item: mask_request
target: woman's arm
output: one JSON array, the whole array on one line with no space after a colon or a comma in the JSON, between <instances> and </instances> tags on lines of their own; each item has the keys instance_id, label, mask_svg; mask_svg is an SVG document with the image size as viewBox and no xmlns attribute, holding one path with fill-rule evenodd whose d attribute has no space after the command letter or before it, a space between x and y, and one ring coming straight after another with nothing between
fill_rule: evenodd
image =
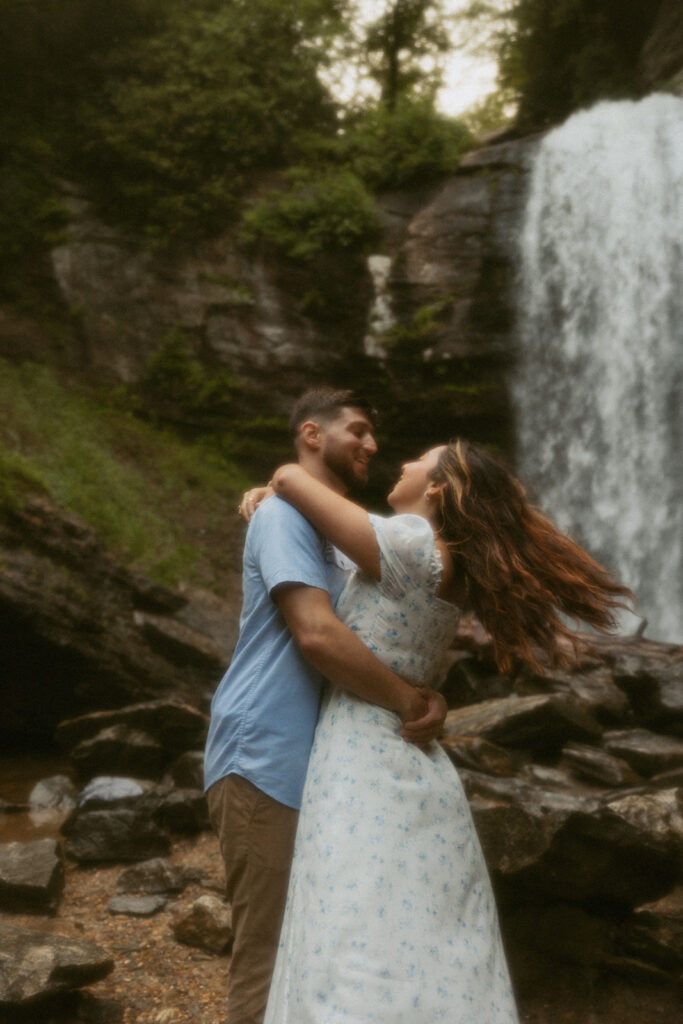
<instances>
[{"instance_id":1,"label":"woman's arm","mask_svg":"<svg viewBox=\"0 0 683 1024\"><path fill-rule=\"evenodd\" d=\"M379 547L366 510L331 489L317 480L298 464L286 464L276 471L271 482L276 494L292 504L327 538L362 569L377 579L381 577Z\"/></svg>"}]
</instances>

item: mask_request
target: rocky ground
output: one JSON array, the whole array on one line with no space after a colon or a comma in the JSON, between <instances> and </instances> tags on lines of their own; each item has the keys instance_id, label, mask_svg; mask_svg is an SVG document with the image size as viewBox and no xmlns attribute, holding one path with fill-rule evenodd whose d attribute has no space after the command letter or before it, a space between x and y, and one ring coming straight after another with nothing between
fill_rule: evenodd
<instances>
[{"instance_id":1,"label":"rocky ground","mask_svg":"<svg viewBox=\"0 0 683 1024\"><path fill-rule=\"evenodd\" d=\"M487 636L473 623L462 627L444 689L450 708L442 742L463 778L499 902L501 923L524 1024L670 1024L678 1018L683 977L683 647L630 638L603 640L585 638L570 669L506 678L496 673ZM222 1024L229 957L229 913L221 899L221 863L201 790L201 749L208 719L203 711L177 700L160 700L87 714L61 723L56 734L71 767L71 777L53 775L34 786L25 808L0 803L0 821L58 812L64 818L59 836L33 838L4 830L0 848L0 1015L39 1024Z\"/></svg>"},{"instance_id":2,"label":"rocky ground","mask_svg":"<svg viewBox=\"0 0 683 1024\"><path fill-rule=\"evenodd\" d=\"M202 884L192 884L150 919L110 913L108 904L116 892L116 884L124 869L121 865L82 867L67 861L64 893L56 916L47 918L33 915L0 914L0 923L9 922L22 928L89 940L108 951L115 959L115 967L105 979L88 987L86 996L70 997L64 1003L44 1012L34 1009L23 1013L0 1009L0 1020L39 1020L45 1023L74 1024L78 1021L106 1024L220 1024L225 1018L225 991L230 956L211 954L178 942L172 931L173 917L205 892L222 888L222 870L216 838L207 832L190 839L181 839L174 846L170 859L178 865L201 869L206 876Z\"/></svg>"}]
</instances>

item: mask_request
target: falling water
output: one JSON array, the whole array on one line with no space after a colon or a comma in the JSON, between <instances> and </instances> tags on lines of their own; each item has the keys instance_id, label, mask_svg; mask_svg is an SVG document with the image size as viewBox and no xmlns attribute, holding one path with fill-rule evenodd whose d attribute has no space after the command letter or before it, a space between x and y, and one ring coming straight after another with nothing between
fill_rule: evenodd
<instances>
[{"instance_id":1,"label":"falling water","mask_svg":"<svg viewBox=\"0 0 683 1024\"><path fill-rule=\"evenodd\" d=\"M518 424L518 468L540 504L568 531L637 593L639 614L647 619L647 637L683 642L683 99L655 94L639 102L604 103L574 116L544 139L534 164L522 238L520 348L513 388ZM624 629L634 628L634 619L621 623Z\"/></svg>"},{"instance_id":2,"label":"falling water","mask_svg":"<svg viewBox=\"0 0 683 1024\"><path fill-rule=\"evenodd\" d=\"M367 257L367 266L372 279L375 293L369 316L369 328L364 340L364 350L367 355L382 360L386 357L385 340L386 333L396 324L392 309L389 282L391 267L391 257L385 255L375 254Z\"/></svg>"}]
</instances>

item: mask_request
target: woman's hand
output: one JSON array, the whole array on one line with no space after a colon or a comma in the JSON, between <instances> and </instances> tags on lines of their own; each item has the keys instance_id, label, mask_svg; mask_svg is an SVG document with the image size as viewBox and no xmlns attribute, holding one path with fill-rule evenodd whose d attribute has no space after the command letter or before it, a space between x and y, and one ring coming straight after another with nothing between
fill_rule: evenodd
<instances>
[{"instance_id":1,"label":"woman's hand","mask_svg":"<svg viewBox=\"0 0 683 1024\"><path fill-rule=\"evenodd\" d=\"M275 493L273 488L270 483L264 486L253 488L245 492L237 508L238 515L248 524L256 510L261 504Z\"/></svg>"}]
</instances>

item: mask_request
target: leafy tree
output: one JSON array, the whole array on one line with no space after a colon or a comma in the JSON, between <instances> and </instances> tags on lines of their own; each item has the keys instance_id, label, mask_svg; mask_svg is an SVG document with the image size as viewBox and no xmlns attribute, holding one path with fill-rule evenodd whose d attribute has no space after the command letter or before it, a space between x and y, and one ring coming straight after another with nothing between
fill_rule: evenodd
<instances>
[{"instance_id":1,"label":"leafy tree","mask_svg":"<svg viewBox=\"0 0 683 1024\"><path fill-rule=\"evenodd\" d=\"M618 98L636 94L638 57L644 41L657 15L660 4L654 0L497 0L474 0L462 15L482 39L487 39L499 62L499 80L504 93L515 95L519 104L518 123L524 127L536 126L561 119L574 110L603 98Z\"/></svg>"},{"instance_id":2,"label":"leafy tree","mask_svg":"<svg viewBox=\"0 0 683 1024\"><path fill-rule=\"evenodd\" d=\"M436 111L430 99L401 97L392 110L380 104L363 112L349 122L347 131L340 141L340 151L352 169L373 191L383 191L424 184L453 171L459 159L471 142L471 135L463 122L443 115Z\"/></svg>"},{"instance_id":3,"label":"leafy tree","mask_svg":"<svg viewBox=\"0 0 683 1024\"><path fill-rule=\"evenodd\" d=\"M418 93L433 95L440 81L440 57L451 48L450 38L444 28L442 4L437 0L390 0L381 14L368 28L364 45L370 75L380 86L382 101L390 112L394 110L400 97Z\"/></svg>"},{"instance_id":4,"label":"leafy tree","mask_svg":"<svg viewBox=\"0 0 683 1024\"><path fill-rule=\"evenodd\" d=\"M328 168L320 170L301 167L292 169L289 175L289 186L283 190L273 191L248 209L243 219L244 235L246 241L265 240L293 260L307 262L323 251L357 249L377 235L379 226L378 218L373 199L357 176L347 169Z\"/></svg>"},{"instance_id":5,"label":"leafy tree","mask_svg":"<svg viewBox=\"0 0 683 1024\"><path fill-rule=\"evenodd\" d=\"M89 172L101 185L98 202L114 219L142 227L149 236L165 241L214 231L234 213L236 204L253 172L286 166L298 156L302 132L334 130L335 109L316 73L323 57L325 36L338 17L334 0L307 0L294 6L287 0L203 0L188 7L178 1L169 12L165 29L114 56L103 102L91 105L84 148Z\"/></svg>"}]
</instances>

